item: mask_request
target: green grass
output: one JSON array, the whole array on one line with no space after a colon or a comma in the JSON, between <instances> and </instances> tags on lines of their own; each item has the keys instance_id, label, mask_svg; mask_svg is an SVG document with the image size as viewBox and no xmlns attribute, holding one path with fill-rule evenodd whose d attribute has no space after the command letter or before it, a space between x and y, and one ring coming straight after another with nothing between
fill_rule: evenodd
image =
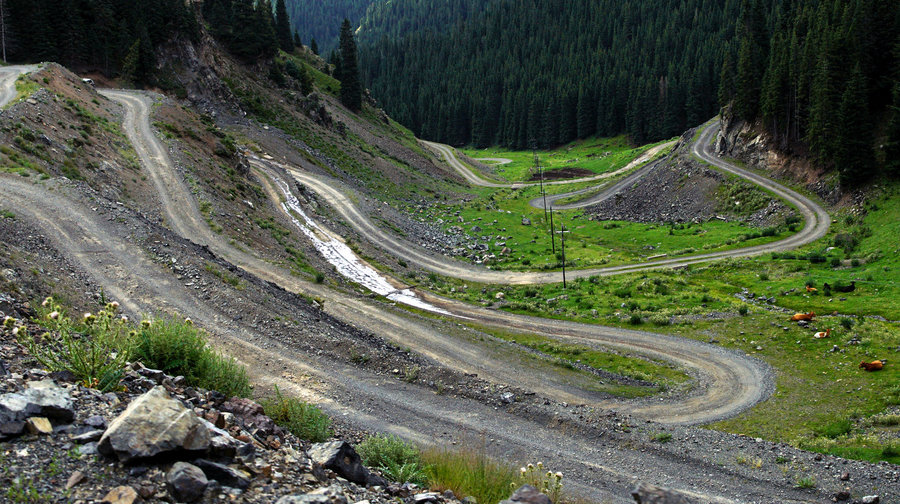
<instances>
[{"instance_id":1,"label":"green grass","mask_svg":"<svg viewBox=\"0 0 900 504\"><path fill-rule=\"evenodd\" d=\"M555 149L537 152L546 175L553 175L546 173L563 168L577 168L598 174L613 171L626 165L655 144L635 148L630 145L624 136L609 138L594 138L576 141ZM510 181L523 181L532 179L534 164L532 151L509 151L496 148L486 149L462 149L463 154L471 158L501 158L512 159L510 164L497 164L485 161L500 178Z\"/></svg>"},{"instance_id":2,"label":"green grass","mask_svg":"<svg viewBox=\"0 0 900 504\"><path fill-rule=\"evenodd\" d=\"M326 440L331 436L332 432L330 427L331 423L330 419L315 406L293 397L286 396L276 386L275 396L261 400L266 415L282 427L301 439L313 442L321 442Z\"/></svg>"},{"instance_id":3,"label":"green grass","mask_svg":"<svg viewBox=\"0 0 900 504\"><path fill-rule=\"evenodd\" d=\"M145 319L134 336L135 344L132 354L133 358L152 368L161 369L168 374L184 376L189 385L219 391L229 397L235 396L248 397L252 391L245 368L232 359L215 352L208 344L208 335L189 321L171 317L153 320Z\"/></svg>"},{"instance_id":4,"label":"green grass","mask_svg":"<svg viewBox=\"0 0 900 504\"><path fill-rule=\"evenodd\" d=\"M624 377L649 382L653 385L646 386L605 383L597 387L597 390L623 397L642 397L655 394L663 390L687 386L691 378L687 374L665 362L660 362L637 356L624 355L610 351L604 351L582 345L563 342L539 335L518 333L476 326L475 329L487 332L506 341L510 341L558 359L556 363L568 369L574 369L576 363Z\"/></svg>"},{"instance_id":5,"label":"green grass","mask_svg":"<svg viewBox=\"0 0 900 504\"><path fill-rule=\"evenodd\" d=\"M421 485L427 485L427 476L421 458L421 453L417 447L393 435L378 435L367 438L355 448L365 465L379 469L388 478L392 481L403 483L409 482Z\"/></svg>"},{"instance_id":6,"label":"green grass","mask_svg":"<svg viewBox=\"0 0 900 504\"><path fill-rule=\"evenodd\" d=\"M566 226L566 256L568 268L575 269L626 264L664 254L669 257L720 251L766 243L787 237L792 233L786 223L765 230L735 222L711 221L698 224L649 224L620 221L600 221L588 219L581 210L555 211L553 219L557 232L555 248L560 253L559 228ZM505 189L494 192L483 192L481 196L464 203L438 205L425 212L431 221L443 220L445 230L457 226L465 233L477 237L490 235L487 252L498 256L489 264L492 269L517 270L555 270L561 268L560 258L555 255L549 232L549 220L544 219L544 211L530 206L528 201L541 195L537 187L519 189ZM572 188L548 188L550 194L567 191ZM512 251L507 255L500 255L504 246ZM522 225L522 218L529 218L531 226ZM458 222L457 213L464 219L463 223ZM476 225L482 231L472 231Z\"/></svg>"},{"instance_id":7,"label":"green grass","mask_svg":"<svg viewBox=\"0 0 900 504\"><path fill-rule=\"evenodd\" d=\"M422 452L422 461L427 467L426 471L431 488L438 491L452 490L458 498L473 496L479 504L496 504L509 497L516 479L515 471L512 466L491 459L481 450L466 448L455 451L433 448Z\"/></svg>"}]
</instances>

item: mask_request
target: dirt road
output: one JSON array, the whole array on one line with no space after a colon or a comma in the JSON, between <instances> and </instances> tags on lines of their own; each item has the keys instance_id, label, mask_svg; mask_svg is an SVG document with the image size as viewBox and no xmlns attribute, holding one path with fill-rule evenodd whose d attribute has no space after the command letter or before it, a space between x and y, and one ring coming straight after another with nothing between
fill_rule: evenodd
<instances>
[{"instance_id":1,"label":"dirt road","mask_svg":"<svg viewBox=\"0 0 900 504\"><path fill-rule=\"evenodd\" d=\"M18 95L15 87L15 82L20 75L34 71L38 68L36 65L11 65L13 66L0 67L0 107L4 107Z\"/></svg>"},{"instance_id":2,"label":"dirt road","mask_svg":"<svg viewBox=\"0 0 900 504\"><path fill-rule=\"evenodd\" d=\"M628 502L627 493L637 479L680 489L707 502L804 502L810 497L766 471L748 475L715 463L708 452L687 447L676 456L670 451L632 450L633 443L598 431L566 431L483 403L451 395L435 395L429 389L365 372L354 367L297 353L247 324L237 323L185 286L130 242L128 229L95 213L67 195L68 191L4 175L0 203L46 235L60 251L134 314L167 309L189 314L199 324L212 330L226 347L249 366L256 379L296 391L317 402L335 417L346 414L362 427L392 432L420 441L449 440L464 442L484 437L489 453L521 460L539 460L567 474L567 486L586 497L613 502ZM451 367L479 370L494 379L508 383L519 382L550 398L555 393L582 394L552 383L539 384L518 368L480 356L477 345L466 346L436 331L428 320L409 319L378 303L340 294L296 279L256 257L233 249L207 230L192 201L180 199L179 191L185 191L164 149L154 137L141 104L120 96L133 120L125 122L145 169L155 182L167 222L173 229L254 275L292 291L326 296L329 313L340 319L352 321L388 338L399 338L417 351ZM677 415L702 416L706 400L713 404L708 416L748 406L763 393L756 382L765 371L755 360L725 351L695 342L696 347L680 347L691 342L647 333L616 330L522 317L482 310L483 321L588 339L605 335L610 344L630 345L690 365L690 353L705 353L716 365L699 373L714 373L698 396L683 404L665 404L659 410L673 409ZM311 377L302 383L285 376L296 374ZM435 300L457 309L453 301ZM692 437L717 435L700 431ZM618 407L626 404L603 404Z\"/></svg>"}]
</instances>

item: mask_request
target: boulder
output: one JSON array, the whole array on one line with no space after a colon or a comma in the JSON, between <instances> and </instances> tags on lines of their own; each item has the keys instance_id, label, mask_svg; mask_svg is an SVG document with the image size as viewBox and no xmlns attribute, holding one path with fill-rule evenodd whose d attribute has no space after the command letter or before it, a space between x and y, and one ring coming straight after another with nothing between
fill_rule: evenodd
<instances>
[{"instance_id":1,"label":"boulder","mask_svg":"<svg viewBox=\"0 0 900 504\"><path fill-rule=\"evenodd\" d=\"M314 444L308 451L308 455L313 461L326 469L330 469L342 477L354 483L368 485L382 485L386 482L381 478L370 473L362 463L360 457L350 444L344 441L335 441L331 442Z\"/></svg>"},{"instance_id":2,"label":"boulder","mask_svg":"<svg viewBox=\"0 0 900 504\"><path fill-rule=\"evenodd\" d=\"M209 483L207 478L203 471L197 466L183 462L176 462L168 472L166 476L166 487L170 495L178 502L192 502L202 497Z\"/></svg>"},{"instance_id":3,"label":"boulder","mask_svg":"<svg viewBox=\"0 0 900 504\"><path fill-rule=\"evenodd\" d=\"M243 490L250 486L251 476L247 473L231 467L204 459L198 459L193 463L202 470L209 479L212 479L227 487L236 488Z\"/></svg>"},{"instance_id":4,"label":"boulder","mask_svg":"<svg viewBox=\"0 0 900 504\"><path fill-rule=\"evenodd\" d=\"M523 217L521 221L521 224L524 226L530 226L532 223L530 219L525 217Z\"/></svg>"},{"instance_id":5,"label":"boulder","mask_svg":"<svg viewBox=\"0 0 900 504\"><path fill-rule=\"evenodd\" d=\"M645 483L640 483L632 492L632 496L637 504L693 504L693 501L680 493Z\"/></svg>"},{"instance_id":6,"label":"boulder","mask_svg":"<svg viewBox=\"0 0 900 504\"><path fill-rule=\"evenodd\" d=\"M26 420L26 429L30 434L45 435L51 434L54 430L48 418L42 417L32 417Z\"/></svg>"},{"instance_id":7,"label":"boulder","mask_svg":"<svg viewBox=\"0 0 900 504\"><path fill-rule=\"evenodd\" d=\"M501 502L500 504L552 504L552 502L548 496L542 493L532 486L526 484L517 489L510 497L510 498Z\"/></svg>"},{"instance_id":8,"label":"boulder","mask_svg":"<svg viewBox=\"0 0 900 504\"><path fill-rule=\"evenodd\" d=\"M67 391L54 385L27 389L19 393L11 393L0 395L0 439L10 436L21 434L25 428L26 421L32 417L42 417L57 423L70 423L74 418L75 414L70 396Z\"/></svg>"},{"instance_id":9,"label":"boulder","mask_svg":"<svg viewBox=\"0 0 900 504\"><path fill-rule=\"evenodd\" d=\"M112 504L132 504L143 501L135 489L129 486L121 486L113 489L105 496L101 503Z\"/></svg>"},{"instance_id":10,"label":"boulder","mask_svg":"<svg viewBox=\"0 0 900 504\"><path fill-rule=\"evenodd\" d=\"M109 456L116 455L122 463L126 463L141 459L151 458L164 454L176 454L180 452L204 452L210 447L210 433L194 412L187 408L178 401L171 398L162 386L157 386L131 402L124 412L111 422L98 443L98 451Z\"/></svg>"}]
</instances>

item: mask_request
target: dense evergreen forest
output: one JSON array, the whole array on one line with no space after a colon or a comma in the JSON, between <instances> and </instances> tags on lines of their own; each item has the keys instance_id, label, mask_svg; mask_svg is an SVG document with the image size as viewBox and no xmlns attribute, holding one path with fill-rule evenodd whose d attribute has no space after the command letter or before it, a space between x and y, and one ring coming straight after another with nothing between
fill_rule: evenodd
<instances>
[{"instance_id":1,"label":"dense evergreen forest","mask_svg":"<svg viewBox=\"0 0 900 504\"><path fill-rule=\"evenodd\" d=\"M196 18L183 0L144 0L137 2L130 0L4 0L7 11L3 21L6 26L6 55L8 60L25 62L54 61L75 69L96 69L111 75L122 72L133 81L144 81L149 77L155 63L154 48L176 33L197 36Z\"/></svg>"},{"instance_id":2,"label":"dense evergreen forest","mask_svg":"<svg viewBox=\"0 0 900 504\"><path fill-rule=\"evenodd\" d=\"M610 135L626 132L637 142L674 136L716 113L719 68L734 39L734 24L740 12L740 0L664 0L653 2L610 0L566 2L564 10L556 0L398 0L371 6L360 31L360 61L364 81L390 114L424 137L456 144L472 143L481 146L497 143L517 148L543 147L597 134Z\"/></svg>"},{"instance_id":3,"label":"dense evergreen forest","mask_svg":"<svg viewBox=\"0 0 900 504\"><path fill-rule=\"evenodd\" d=\"M360 61L364 81L392 116L411 127L418 135L455 144L502 145L516 148L545 147L588 136L626 133L637 143L671 137L706 120L734 99L734 113L741 118L762 120L785 148L806 149L822 163L841 168L845 182L863 178L881 166L897 166L900 95L897 85L900 63L900 3L895 0L668 0L653 2L606 0L567 3L564 10L555 0L395 0L370 6L360 28ZM884 149L873 156L876 140L884 140Z\"/></svg>"},{"instance_id":4,"label":"dense evergreen forest","mask_svg":"<svg viewBox=\"0 0 900 504\"><path fill-rule=\"evenodd\" d=\"M851 185L867 180L881 169L895 175L900 174L900 18L900 3L895 0L827 0L778 4L768 11L760 0L745 1L737 27L737 54L730 54L723 68L720 99L723 103L733 102L733 115L749 121L759 119L783 149L806 149L820 164L838 169L843 183Z\"/></svg>"},{"instance_id":5,"label":"dense evergreen forest","mask_svg":"<svg viewBox=\"0 0 900 504\"><path fill-rule=\"evenodd\" d=\"M277 0L273 6L268 0L205 0L202 4L202 16L183 0L22 0L2 0L8 10L5 15L7 60L15 62L54 61L77 70L98 70L110 76L118 76L137 83L149 84L155 81L155 54L161 44L177 35L196 40L200 32L198 19L204 19L210 31L237 57L247 62L274 56L280 48L291 52L295 45L286 11L284 0Z\"/></svg>"},{"instance_id":6,"label":"dense evergreen forest","mask_svg":"<svg viewBox=\"0 0 900 504\"><path fill-rule=\"evenodd\" d=\"M347 18L355 26L367 8L377 0L287 0L287 8L294 31L298 33L304 43L310 45L315 40L317 52L321 54L328 54L338 47L339 34L342 21Z\"/></svg>"}]
</instances>

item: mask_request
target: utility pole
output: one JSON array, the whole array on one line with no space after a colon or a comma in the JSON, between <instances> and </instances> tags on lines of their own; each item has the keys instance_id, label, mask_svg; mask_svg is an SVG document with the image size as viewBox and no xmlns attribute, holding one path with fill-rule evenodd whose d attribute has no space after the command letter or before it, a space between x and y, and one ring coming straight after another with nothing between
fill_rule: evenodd
<instances>
[{"instance_id":1,"label":"utility pole","mask_svg":"<svg viewBox=\"0 0 900 504\"><path fill-rule=\"evenodd\" d=\"M566 271L565 266L566 268L565 245L565 232L566 232L564 224L561 224L561 238L562 260L562 274L564 291L566 288Z\"/></svg>"},{"instance_id":2,"label":"utility pole","mask_svg":"<svg viewBox=\"0 0 900 504\"><path fill-rule=\"evenodd\" d=\"M2 40L2 54L3 62L7 64L6 43L6 31L7 26L6 5L6 0L0 0L0 40Z\"/></svg>"},{"instance_id":3,"label":"utility pole","mask_svg":"<svg viewBox=\"0 0 900 504\"><path fill-rule=\"evenodd\" d=\"M548 217L547 213L547 209L546 196L544 191L543 182L543 175L542 166L540 165L539 158L535 151L533 151L534 161L535 165L539 172L540 178L540 187L541 195L543 199L543 207L545 215L545 223Z\"/></svg>"},{"instance_id":4,"label":"utility pole","mask_svg":"<svg viewBox=\"0 0 900 504\"><path fill-rule=\"evenodd\" d=\"M553 211L551 203L549 210L550 231L552 247L552 249L555 259L555 231L553 223Z\"/></svg>"}]
</instances>

